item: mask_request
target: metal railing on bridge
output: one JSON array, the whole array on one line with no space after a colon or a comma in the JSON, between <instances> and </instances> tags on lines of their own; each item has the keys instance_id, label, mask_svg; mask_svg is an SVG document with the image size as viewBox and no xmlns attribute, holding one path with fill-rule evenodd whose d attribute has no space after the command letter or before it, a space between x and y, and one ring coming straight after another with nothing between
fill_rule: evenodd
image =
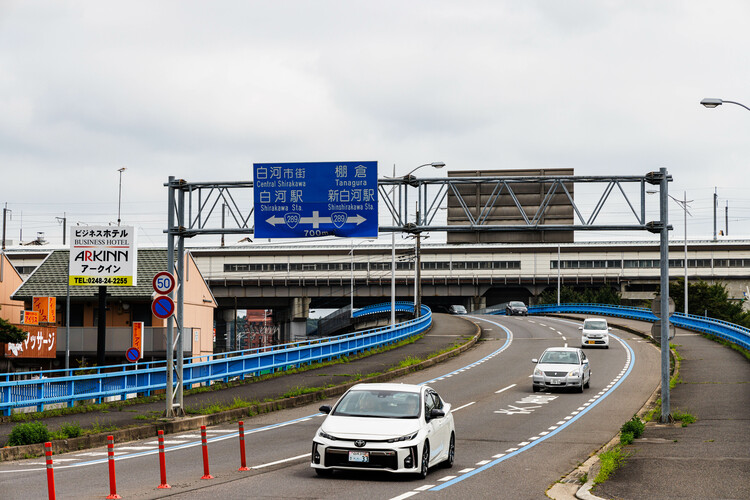
<instances>
[{"instance_id":1,"label":"metal railing on bridge","mask_svg":"<svg viewBox=\"0 0 750 500\"><path fill-rule=\"evenodd\" d=\"M674 326L713 335L742 347L750 351L750 330L746 327L721 320L702 316L675 312L670 316L669 320ZM563 313L595 314L653 322L658 320L651 310L646 308L600 304L547 304L541 305L529 306L528 314ZM505 309L500 307L494 308L490 307L482 310L482 314L505 314Z\"/></svg>"},{"instance_id":2,"label":"metal railing on bridge","mask_svg":"<svg viewBox=\"0 0 750 500\"><path fill-rule=\"evenodd\" d=\"M187 387L214 382L225 382L293 368L306 364L327 361L338 357L358 354L370 349L394 343L424 332L431 326L433 312L423 304L421 317L393 325L331 337L240 351L184 359L184 383ZM126 398L137 394L150 395L153 391L166 389L166 360L130 365L117 365L102 367L26 372L22 374L8 373L0 375L0 410L4 416L10 415L14 408L34 407L41 412L47 404L62 403L72 407L76 401L93 400L101 402L106 398ZM19 375L30 378L18 379Z\"/></svg>"}]
</instances>

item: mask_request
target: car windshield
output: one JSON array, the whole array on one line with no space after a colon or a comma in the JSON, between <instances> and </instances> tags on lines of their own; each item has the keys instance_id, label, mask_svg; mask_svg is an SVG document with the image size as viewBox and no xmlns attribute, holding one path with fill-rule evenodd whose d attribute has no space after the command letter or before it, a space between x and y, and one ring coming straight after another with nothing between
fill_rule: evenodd
<instances>
[{"instance_id":1,"label":"car windshield","mask_svg":"<svg viewBox=\"0 0 750 500\"><path fill-rule=\"evenodd\" d=\"M604 320L586 320L583 327L587 330L607 330L607 322Z\"/></svg>"},{"instance_id":2,"label":"car windshield","mask_svg":"<svg viewBox=\"0 0 750 500\"><path fill-rule=\"evenodd\" d=\"M510 306L513 307L525 307L525 304L522 302L510 302Z\"/></svg>"},{"instance_id":3,"label":"car windshield","mask_svg":"<svg viewBox=\"0 0 750 500\"><path fill-rule=\"evenodd\" d=\"M393 418L418 418L420 406L419 404L420 398L418 393L410 392L379 390L354 390L344 395L331 413L332 415L358 417Z\"/></svg>"},{"instance_id":4,"label":"car windshield","mask_svg":"<svg viewBox=\"0 0 750 500\"><path fill-rule=\"evenodd\" d=\"M553 364L578 364L578 356L576 352L570 351L545 351L538 363Z\"/></svg>"}]
</instances>

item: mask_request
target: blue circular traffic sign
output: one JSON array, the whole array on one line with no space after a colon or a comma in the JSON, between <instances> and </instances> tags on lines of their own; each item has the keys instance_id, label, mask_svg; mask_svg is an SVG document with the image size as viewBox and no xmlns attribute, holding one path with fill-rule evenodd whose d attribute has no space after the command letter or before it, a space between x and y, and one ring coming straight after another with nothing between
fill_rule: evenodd
<instances>
[{"instance_id":1,"label":"blue circular traffic sign","mask_svg":"<svg viewBox=\"0 0 750 500\"><path fill-rule=\"evenodd\" d=\"M156 297L152 303L152 313L157 317L163 319L169 318L174 313L175 309L175 305L173 300L168 296L164 295Z\"/></svg>"},{"instance_id":2,"label":"blue circular traffic sign","mask_svg":"<svg viewBox=\"0 0 750 500\"><path fill-rule=\"evenodd\" d=\"M126 352L126 357L129 362L135 362L139 360L141 356L140 350L136 347L130 347Z\"/></svg>"}]
</instances>

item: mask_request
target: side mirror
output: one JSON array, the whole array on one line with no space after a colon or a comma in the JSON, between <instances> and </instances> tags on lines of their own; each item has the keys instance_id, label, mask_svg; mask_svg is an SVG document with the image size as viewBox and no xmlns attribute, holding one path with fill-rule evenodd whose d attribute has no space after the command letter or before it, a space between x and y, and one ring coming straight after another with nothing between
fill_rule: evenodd
<instances>
[{"instance_id":1,"label":"side mirror","mask_svg":"<svg viewBox=\"0 0 750 500\"><path fill-rule=\"evenodd\" d=\"M532 361L532 363L536 364L538 363L538 359L536 358L534 358L530 361Z\"/></svg>"},{"instance_id":2,"label":"side mirror","mask_svg":"<svg viewBox=\"0 0 750 500\"><path fill-rule=\"evenodd\" d=\"M331 407L328 405L322 405L319 409L320 412L326 414L330 414L331 410Z\"/></svg>"},{"instance_id":3,"label":"side mirror","mask_svg":"<svg viewBox=\"0 0 750 500\"><path fill-rule=\"evenodd\" d=\"M445 412L441 409L434 408L430 411L429 418L431 420L437 418L441 418L445 416Z\"/></svg>"},{"instance_id":4,"label":"side mirror","mask_svg":"<svg viewBox=\"0 0 750 500\"><path fill-rule=\"evenodd\" d=\"M612 327L608 327L608 331L611 331L612 329Z\"/></svg>"},{"instance_id":5,"label":"side mirror","mask_svg":"<svg viewBox=\"0 0 750 500\"><path fill-rule=\"evenodd\" d=\"M577 330L583 330L583 327L581 326L577 328L579 329Z\"/></svg>"}]
</instances>

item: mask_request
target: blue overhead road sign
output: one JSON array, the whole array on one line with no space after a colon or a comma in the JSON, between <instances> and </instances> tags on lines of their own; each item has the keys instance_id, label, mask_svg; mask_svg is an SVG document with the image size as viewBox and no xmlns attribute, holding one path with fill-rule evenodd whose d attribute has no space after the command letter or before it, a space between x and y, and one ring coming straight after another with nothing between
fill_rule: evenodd
<instances>
[{"instance_id":1,"label":"blue overhead road sign","mask_svg":"<svg viewBox=\"0 0 750 500\"><path fill-rule=\"evenodd\" d=\"M377 161L364 162L278 163L266 163L254 164L254 235L260 238L286 238L328 236L351 237L376 237L378 228L377 181Z\"/></svg>"}]
</instances>

